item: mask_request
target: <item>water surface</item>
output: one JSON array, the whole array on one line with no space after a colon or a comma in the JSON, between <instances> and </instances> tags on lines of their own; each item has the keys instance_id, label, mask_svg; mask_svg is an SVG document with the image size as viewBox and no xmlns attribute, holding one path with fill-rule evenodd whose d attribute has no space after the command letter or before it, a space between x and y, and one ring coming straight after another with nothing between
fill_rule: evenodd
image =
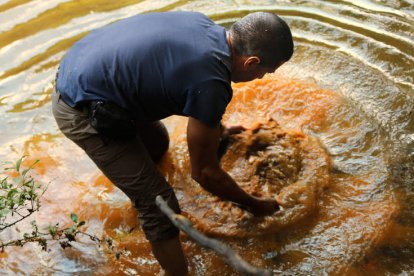
<instances>
[{"instance_id":1,"label":"water surface","mask_svg":"<svg viewBox=\"0 0 414 276\"><path fill-rule=\"evenodd\" d=\"M281 15L292 28L296 46L294 58L275 73L255 82L234 85L234 96L224 120L229 123L242 123L248 126L271 117L285 129L298 131L318 139L331 160L330 182L313 202L319 207L310 215L287 227L266 235L245 238L220 237L253 264L273 270L275 274L312 274L353 275L414 273L414 27L414 3L408 0L310 1L277 0L179 1L127 1L1 0L0 8L0 160L15 160L23 154L29 154L27 161L41 159L36 169L36 180L50 185L42 204L42 211L35 216L39 223L69 222L69 213L73 211L88 222L85 231L114 238L119 248L127 248L128 254L117 261L114 256L85 239L71 249L61 250L58 244L50 246L51 252L42 252L36 245L10 249L1 254L0 274L59 274L68 273L130 275L153 275L159 273L159 268L135 220L136 214L125 196L106 179L80 149L61 135L51 115L52 82L59 62L69 47L91 30L138 13L174 10L200 11L226 27L239 18L253 11L270 11ZM161 168L176 190L184 211L191 211L183 186L197 185L189 179L185 139L186 118L173 117L165 120L173 142ZM201 248L183 236L183 244L193 275L237 275L212 252Z\"/></svg>"}]
</instances>

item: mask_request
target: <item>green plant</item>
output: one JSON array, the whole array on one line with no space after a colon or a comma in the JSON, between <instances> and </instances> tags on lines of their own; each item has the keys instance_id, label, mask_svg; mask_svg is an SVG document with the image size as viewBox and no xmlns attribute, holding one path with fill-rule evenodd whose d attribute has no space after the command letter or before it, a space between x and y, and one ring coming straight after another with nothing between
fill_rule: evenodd
<instances>
[{"instance_id":1,"label":"green plant","mask_svg":"<svg viewBox=\"0 0 414 276\"><path fill-rule=\"evenodd\" d=\"M22 169L22 162L25 157L21 157L16 163L6 162L6 167L1 175L0 186L0 234L7 229L13 231L20 233L21 238L5 241L0 237L0 250L4 251L6 247L13 246L22 246L28 243L38 243L43 250L47 251L48 247L48 241L54 240L59 242L62 248L71 247L71 242L75 242L78 235L83 235L100 244L104 241L93 235L81 231L81 227L85 225L85 221L79 220L77 215L73 213L70 214L72 224L66 227L61 227L58 222L44 227L40 230L35 220L31 221L31 230L22 234L16 224L28 218L34 213L40 210L41 204L40 200L46 191L47 187L36 182L30 173L33 168L39 160L36 161L27 168ZM112 242L105 241L112 250Z\"/></svg>"}]
</instances>

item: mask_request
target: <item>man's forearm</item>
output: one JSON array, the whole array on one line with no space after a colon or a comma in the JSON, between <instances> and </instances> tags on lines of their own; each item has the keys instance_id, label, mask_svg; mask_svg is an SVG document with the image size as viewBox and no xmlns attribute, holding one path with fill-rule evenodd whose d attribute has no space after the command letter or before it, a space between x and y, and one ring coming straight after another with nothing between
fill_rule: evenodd
<instances>
[{"instance_id":1,"label":"man's forearm","mask_svg":"<svg viewBox=\"0 0 414 276\"><path fill-rule=\"evenodd\" d=\"M224 200L228 200L238 204L242 208L252 213L257 216L261 216L273 214L274 212L279 210L279 206L276 200L269 198L258 198L250 195L246 192L224 171L219 167L214 168L206 168L198 175L193 175L193 178L206 190L219 197Z\"/></svg>"},{"instance_id":2,"label":"man's forearm","mask_svg":"<svg viewBox=\"0 0 414 276\"><path fill-rule=\"evenodd\" d=\"M228 200L236 203L242 205L241 207L245 208L251 206L255 199L241 188L227 173L220 168L215 169L204 169L204 170L199 177L194 178L204 189L219 197L224 200Z\"/></svg>"}]
</instances>

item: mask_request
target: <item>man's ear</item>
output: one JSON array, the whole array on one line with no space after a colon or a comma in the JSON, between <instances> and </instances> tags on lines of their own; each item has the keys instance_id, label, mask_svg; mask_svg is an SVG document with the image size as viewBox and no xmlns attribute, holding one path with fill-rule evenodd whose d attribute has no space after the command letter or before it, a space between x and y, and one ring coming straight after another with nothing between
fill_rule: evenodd
<instances>
[{"instance_id":1,"label":"man's ear","mask_svg":"<svg viewBox=\"0 0 414 276\"><path fill-rule=\"evenodd\" d=\"M255 56L251 56L246 59L245 59L244 63L244 67L247 68L255 67L259 65L261 61L259 57Z\"/></svg>"}]
</instances>

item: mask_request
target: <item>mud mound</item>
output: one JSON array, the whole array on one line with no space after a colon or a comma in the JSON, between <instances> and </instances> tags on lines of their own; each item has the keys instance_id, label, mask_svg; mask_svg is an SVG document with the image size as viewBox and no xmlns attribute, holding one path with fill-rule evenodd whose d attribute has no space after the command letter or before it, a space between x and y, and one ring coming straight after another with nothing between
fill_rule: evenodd
<instances>
[{"instance_id":1,"label":"mud mound","mask_svg":"<svg viewBox=\"0 0 414 276\"><path fill-rule=\"evenodd\" d=\"M222 166L237 182L242 188L251 194L258 196L275 197L282 206L282 210L271 216L258 218L229 202L224 202L206 192L198 186L192 186L187 192L193 199L191 205L182 206L190 216L190 218L197 227L204 232L211 235L239 237L254 236L274 232L281 228L292 224L310 215L318 207L318 197L329 182L330 160L327 154L316 138L306 135L302 132L282 130L276 121L271 120L264 124L259 124L251 129L242 133L231 137L227 149L221 159Z\"/></svg>"}]
</instances>

